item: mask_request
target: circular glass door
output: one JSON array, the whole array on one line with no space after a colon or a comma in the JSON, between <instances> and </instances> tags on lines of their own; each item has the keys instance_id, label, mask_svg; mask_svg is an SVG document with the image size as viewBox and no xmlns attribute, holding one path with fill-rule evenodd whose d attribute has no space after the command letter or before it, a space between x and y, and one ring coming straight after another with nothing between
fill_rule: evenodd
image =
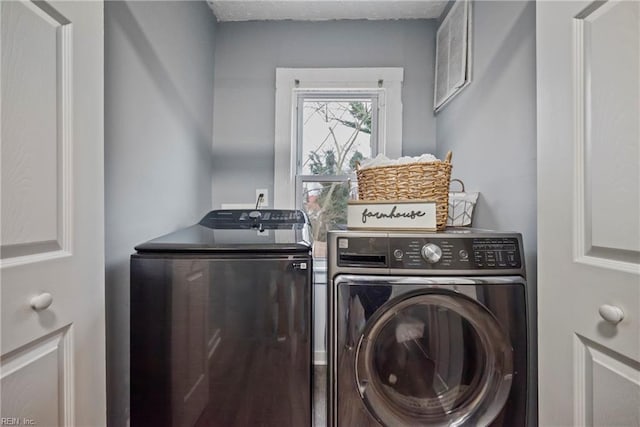
<instances>
[{"instance_id":1,"label":"circular glass door","mask_svg":"<svg viewBox=\"0 0 640 427\"><path fill-rule=\"evenodd\" d=\"M356 353L356 378L359 392L371 413L378 421L387 426L407 426L419 424L456 426L463 425L487 425L499 414L509 394L513 373L513 351L509 341L494 316L483 306L469 297L450 291L430 291L401 296L391 301L373 318L361 336Z\"/></svg>"}]
</instances>

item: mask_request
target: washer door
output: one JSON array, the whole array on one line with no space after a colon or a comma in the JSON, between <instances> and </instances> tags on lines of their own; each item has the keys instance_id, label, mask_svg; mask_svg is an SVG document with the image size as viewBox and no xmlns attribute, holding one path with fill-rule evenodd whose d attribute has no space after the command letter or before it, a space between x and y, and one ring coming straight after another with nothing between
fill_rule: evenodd
<instances>
[{"instance_id":1,"label":"washer door","mask_svg":"<svg viewBox=\"0 0 640 427\"><path fill-rule=\"evenodd\" d=\"M492 314L483 306L474 300L456 292L430 290L404 295L391 301L373 317L360 338L356 354L356 377L359 393L373 416L385 426L436 425L489 425L500 412L506 401L511 387L513 372L513 351L509 340Z\"/></svg>"}]
</instances>

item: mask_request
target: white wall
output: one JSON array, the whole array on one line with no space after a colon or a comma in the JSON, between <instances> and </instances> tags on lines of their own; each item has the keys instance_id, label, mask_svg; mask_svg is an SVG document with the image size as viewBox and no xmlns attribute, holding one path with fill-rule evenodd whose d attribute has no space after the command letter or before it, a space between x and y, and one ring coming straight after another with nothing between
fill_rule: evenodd
<instances>
[{"instance_id":1,"label":"white wall","mask_svg":"<svg viewBox=\"0 0 640 427\"><path fill-rule=\"evenodd\" d=\"M105 2L105 140L106 274L108 377L108 421L110 426L125 426L129 411L129 259L136 244L195 222L211 208L211 148L212 134L215 19L205 2L179 1L155 2Z\"/></svg>"},{"instance_id":2,"label":"white wall","mask_svg":"<svg viewBox=\"0 0 640 427\"><path fill-rule=\"evenodd\" d=\"M523 233L530 301L535 314L536 306L536 261L537 257L536 214L536 102L535 3L520 1L475 1L473 5L473 67L472 82L436 116L437 150L441 157L450 149L453 153L453 165L452 176L464 180L468 191L477 191L481 193L474 220L474 227L506 231L517 231ZM532 322L531 336L537 337L535 322ZM532 354L536 365L535 342Z\"/></svg>"},{"instance_id":3,"label":"white wall","mask_svg":"<svg viewBox=\"0 0 640 427\"><path fill-rule=\"evenodd\" d=\"M223 203L245 203L255 200L255 188L268 188L273 195L275 99L275 67L404 67L403 106L403 153L410 156L435 151L435 122L430 107L432 102L435 40L435 20L399 20L395 21L256 22L227 22L218 24L215 57L215 91L213 161L213 206L217 209Z\"/></svg>"}]
</instances>

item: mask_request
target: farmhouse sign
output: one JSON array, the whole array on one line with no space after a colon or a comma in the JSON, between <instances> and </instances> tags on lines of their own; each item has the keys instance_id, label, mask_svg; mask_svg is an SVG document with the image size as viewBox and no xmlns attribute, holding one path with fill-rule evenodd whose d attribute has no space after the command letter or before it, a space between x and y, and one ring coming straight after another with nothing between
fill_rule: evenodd
<instances>
[{"instance_id":1,"label":"farmhouse sign","mask_svg":"<svg viewBox=\"0 0 640 427\"><path fill-rule=\"evenodd\" d=\"M435 202L424 200L413 200L411 201L350 201L348 205L347 225L349 229L360 229L409 230L421 230L436 231L436 206Z\"/></svg>"}]
</instances>

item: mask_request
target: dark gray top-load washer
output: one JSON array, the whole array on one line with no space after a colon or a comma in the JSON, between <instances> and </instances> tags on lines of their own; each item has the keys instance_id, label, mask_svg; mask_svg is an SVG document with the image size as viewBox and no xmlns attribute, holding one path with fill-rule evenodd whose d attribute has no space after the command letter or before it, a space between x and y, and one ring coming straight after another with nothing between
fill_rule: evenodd
<instances>
[{"instance_id":1,"label":"dark gray top-load washer","mask_svg":"<svg viewBox=\"0 0 640 427\"><path fill-rule=\"evenodd\" d=\"M305 426L311 426L311 396L312 260L308 217L303 212L295 210L213 210L197 224L137 246L131 258L131 425L136 426Z\"/></svg>"}]
</instances>

